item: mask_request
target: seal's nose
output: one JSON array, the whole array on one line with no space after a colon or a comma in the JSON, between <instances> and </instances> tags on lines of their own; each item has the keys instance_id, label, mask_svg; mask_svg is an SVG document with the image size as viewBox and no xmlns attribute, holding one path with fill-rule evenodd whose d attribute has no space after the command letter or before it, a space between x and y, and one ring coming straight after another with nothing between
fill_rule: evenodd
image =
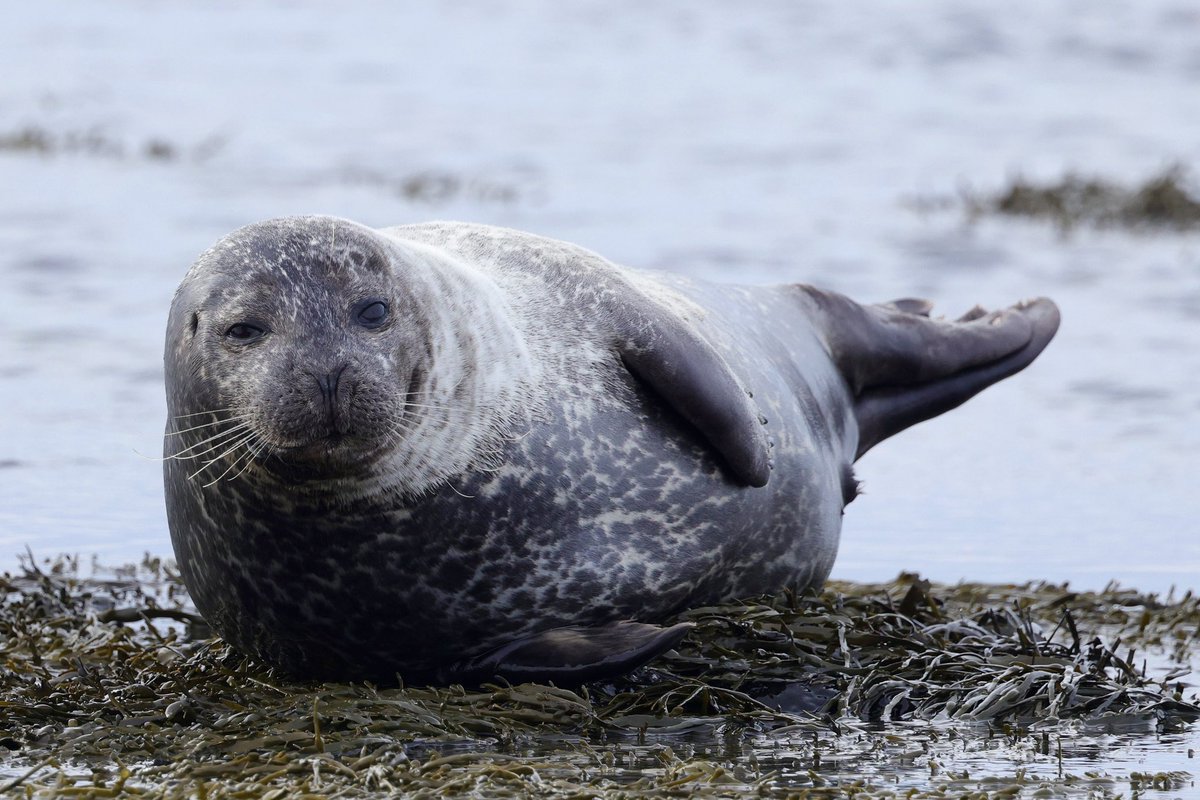
<instances>
[{"instance_id":1,"label":"seal's nose","mask_svg":"<svg viewBox=\"0 0 1200 800\"><path fill-rule=\"evenodd\" d=\"M339 433L344 433L347 421L344 414L338 414L339 390L342 376L346 369L347 365L343 365L322 376L315 376L321 395L328 422L331 429Z\"/></svg>"}]
</instances>

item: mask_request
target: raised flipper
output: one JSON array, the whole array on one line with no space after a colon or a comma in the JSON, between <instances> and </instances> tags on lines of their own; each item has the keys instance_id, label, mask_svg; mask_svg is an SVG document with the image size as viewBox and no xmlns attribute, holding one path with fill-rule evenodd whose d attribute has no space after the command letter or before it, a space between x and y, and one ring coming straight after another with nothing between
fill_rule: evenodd
<instances>
[{"instance_id":1,"label":"raised flipper","mask_svg":"<svg viewBox=\"0 0 1200 800\"><path fill-rule=\"evenodd\" d=\"M529 682L552 682L559 686L575 686L592 681L614 677L641 666L678 644L692 627L693 623L680 623L667 628L629 621L622 621L599 626L571 626L557 628L524 637L479 656L455 664L439 676L443 683L455 682L471 685L502 678L512 683Z\"/></svg>"},{"instance_id":2,"label":"raised flipper","mask_svg":"<svg viewBox=\"0 0 1200 800\"><path fill-rule=\"evenodd\" d=\"M855 397L855 413L860 433L856 458L881 441L910 426L956 407L988 386L1023 369L1036 358L1054 336L1061 318L1053 301L1042 298L990 313L976 307L955 322L928 318L929 306L922 301L906 300L866 307L837 294L801 287L815 303L829 350Z\"/></svg>"},{"instance_id":3,"label":"raised flipper","mask_svg":"<svg viewBox=\"0 0 1200 800\"><path fill-rule=\"evenodd\" d=\"M682 319L648 305L635 309L638 315L622 323L617 348L627 368L693 425L726 462L740 481L752 487L766 486L770 476L770 446L758 411L746 390L717 351Z\"/></svg>"}]
</instances>

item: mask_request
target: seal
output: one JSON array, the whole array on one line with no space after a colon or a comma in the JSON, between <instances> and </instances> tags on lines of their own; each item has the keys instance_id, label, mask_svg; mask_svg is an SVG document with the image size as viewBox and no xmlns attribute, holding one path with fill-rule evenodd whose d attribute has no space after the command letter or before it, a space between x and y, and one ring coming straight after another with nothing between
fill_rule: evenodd
<instances>
[{"instance_id":1,"label":"seal","mask_svg":"<svg viewBox=\"0 0 1200 800\"><path fill-rule=\"evenodd\" d=\"M726 286L619 267L580 247L521 232L472 224L430 223L377 230L329 216L269 220L234 231L198 258L174 296L164 352L168 406L164 467L168 520L181 574L199 611L233 647L298 676L433 682L536 679L568 684L609 677L642 664L680 641L688 626L659 624L692 605L823 583L835 559L844 507L857 495L852 462L885 437L952 408L1031 362L1054 336L1060 318L1053 302L1040 299L988 314L977 308L954 322L930 317L930 304L912 299L868 306L806 285Z\"/></svg>"}]
</instances>

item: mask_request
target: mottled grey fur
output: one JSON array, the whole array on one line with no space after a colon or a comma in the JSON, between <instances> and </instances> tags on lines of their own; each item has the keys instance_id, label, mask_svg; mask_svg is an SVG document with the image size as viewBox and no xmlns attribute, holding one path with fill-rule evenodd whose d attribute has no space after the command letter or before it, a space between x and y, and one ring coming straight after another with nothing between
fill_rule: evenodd
<instances>
[{"instance_id":1,"label":"mottled grey fur","mask_svg":"<svg viewBox=\"0 0 1200 800\"><path fill-rule=\"evenodd\" d=\"M953 322L932 321L918 302L865 306L803 286L721 286L618 267L579 247L519 232L469 224L435 223L375 231L343 220L311 217L268 221L236 231L200 257L183 282L172 305L166 348L168 406L166 484L169 523L183 577L201 613L236 647L297 674L327 677L403 676L412 682L501 675L585 679L628 668L676 642L683 630L611 624L622 619L658 623L690 605L824 582L836 555L843 505L855 496L851 464L866 448L897 430L946 409L1028 363L1054 334L1058 314L1047 300ZM374 330L356 322L356 309L374 298L389 303L389 323ZM253 324L265 335L246 344L226 334L234 324Z\"/></svg>"}]
</instances>

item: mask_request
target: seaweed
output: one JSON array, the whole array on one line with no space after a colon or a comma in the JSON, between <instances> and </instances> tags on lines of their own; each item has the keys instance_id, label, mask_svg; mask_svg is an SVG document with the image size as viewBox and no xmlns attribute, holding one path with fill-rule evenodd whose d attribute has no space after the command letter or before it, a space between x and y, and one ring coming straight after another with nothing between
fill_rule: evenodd
<instances>
[{"instance_id":1,"label":"seaweed","mask_svg":"<svg viewBox=\"0 0 1200 800\"><path fill-rule=\"evenodd\" d=\"M967 187L961 188L957 198L941 196L912 199L908 204L922 212L935 211L958 206L964 209L970 221L993 216L1006 216L1049 221L1065 234L1081 226L1108 229L1117 228L1144 232L1161 231L1187 232L1200 228L1200 197L1191 190L1188 171L1182 165L1173 165L1137 184L1128 187L1099 177L1087 177L1069 172L1057 181L1035 182L1018 175L997 191L982 191Z\"/></svg>"},{"instance_id":2,"label":"seaweed","mask_svg":"<svg viewBox=\"0 0 1200 800\"><path fill-rule=\"evenodd\" d=\"M101 126L56 131L41 125L31 124L6 131L0 131L0 154L34 155L46 158L65 156L77 156L118 161L134 159L157 162L179 161L186 156L197 162L208 161L227 145L227 136L215 133L202 140L186 145L157 136L147 138L139 144L132 144L114 135Z\"/></svg>"},{"instance_id":3,"label":"seaweed","mask_svg":"<svg viewBox=\"0 0 1200 800\"><path fill-rule=\"evenodd\" d=\"M547 685L490 685L477 689L299 682L239 655L211 633L193 609L171 563L149 558L135 568L83 570L76 558L24 564L22 572L0 579L5 598L0 627L0 755L0 791L32 797L358 797L401 793L413 796L894 796L898 783L931 795L1049 790L1093 796L1191 785L1188 773L1072 774L1062 769L1062 753L1093 724L1135 725L1149 733L1185 730L1200 714L1195 695L1184 697L1186 660L1200 629L1200 600L1190 594L1162 599L1115 587L1093 594L1051 584L935 586L910 574L881 585L833 583L817 594L783 594L691 610L682 616L698 626L685 643L650 666L617 681L570 690ZM1021 767L1008 774L966 774L954 749L993 741L1040 762L1042 771ZM1179 661L1177 668L1153 678L1137 653L1149 650Z\"/></svg>"}]
</instances>

